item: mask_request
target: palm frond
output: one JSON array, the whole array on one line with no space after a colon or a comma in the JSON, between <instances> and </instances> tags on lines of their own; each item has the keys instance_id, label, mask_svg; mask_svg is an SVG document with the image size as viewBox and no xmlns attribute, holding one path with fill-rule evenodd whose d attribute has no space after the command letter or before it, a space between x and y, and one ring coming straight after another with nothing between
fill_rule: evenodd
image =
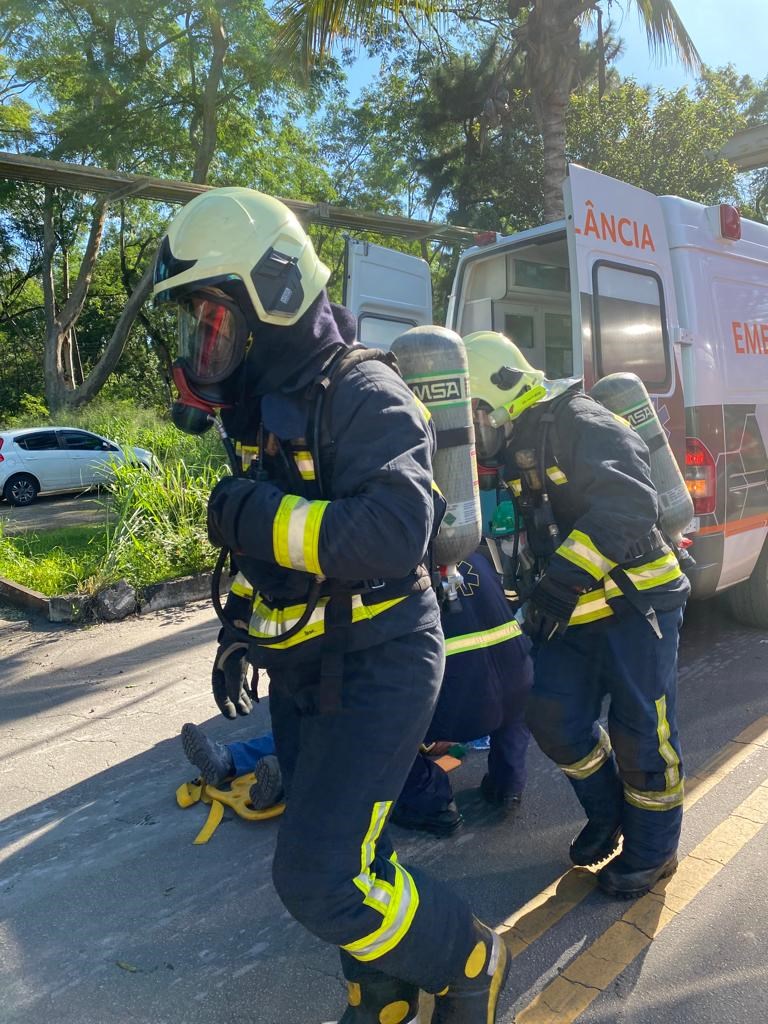
<instances>
[{"instance_id":1,"label":"palm frond","mask_svg":"<svg viewBox=\"0 0 768 1024\"><path fill-rule=\"evenodd\" d=\"M278 36L278 45L300 56L303 65L308 68L319 58L323 56L336 39L345 38L360 39L380 21L394 22L406 11L425 17L433 16L437 6L434 0L379 0L375 3L368 0L285 0L276 10L276 18L281 27Z\"/></svg>"},{"instance_id":2,"label":"palm frond","mask_svg":"<svg viewBox=\"0 0 768 1024\"><path fill-rule=\"evenodd\" d=\"M700 68L702 63L700 55L671 0L633 0L641 22L646 30L649 48L654 55L670 56L679 59L684 65L693 70Z\"/></svg>"}]
</instances>

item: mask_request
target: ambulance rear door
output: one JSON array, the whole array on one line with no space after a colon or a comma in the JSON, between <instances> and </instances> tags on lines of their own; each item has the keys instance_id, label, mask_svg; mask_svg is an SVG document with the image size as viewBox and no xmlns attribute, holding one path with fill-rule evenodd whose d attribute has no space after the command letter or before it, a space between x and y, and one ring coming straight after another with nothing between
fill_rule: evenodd
<instances>
[{"instance_id":1,"label":"ambulance rear door","mask_svg":"<svg viewBox=\"0 0 768 1024\"><path fill-rule=\"evenodd\" d=\"M357 317L358 340L364 345L387 350L398 336L413 326L432 323L432 286L429 264L421 258L361 240L346 238L346 244L343 304Z\"/></svg>"},{"instance_id":2,"label":"ambulance rear door","mask_svg":"<svg viewBox=\"0 0 768 1024\"><path fill-rule=\"evenodd\" d=\"M682 381L680 343L683 337L679 328L670 251L661 205L656 195L572 163L564 187L571 280L571 297L573 322L581 326L585 383L588 389L597 379L614 372L633 372L643 380L653 400L679 465L685 467L685 414Z\"/></svg>"}]
</instances>

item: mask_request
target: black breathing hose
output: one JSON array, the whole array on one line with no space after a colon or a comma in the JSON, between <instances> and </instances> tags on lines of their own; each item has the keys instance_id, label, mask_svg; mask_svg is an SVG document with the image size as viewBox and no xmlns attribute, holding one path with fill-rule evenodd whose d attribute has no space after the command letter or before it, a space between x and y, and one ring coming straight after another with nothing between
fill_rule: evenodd
<instances>
[{"instance_id":1,"label":"black breathing hose","mask_svg":"<svg viewBox=\"0 0 768 1024\"><path fill-rule=\"evenodd\" d=\"M214 568L211 583L211 597L214 609L228 637L245 644L263 647L273 646L291 639L304 629L316 609L320 595L323 580L315 578L309 587L305 609L301 616L292 627L274 637L257 637L235 625L227 616L222 605L220 593L221 579L226 562L231 553L231 549L222 546ZM234 446L220 418L210 416L225 449L233 475L239 478L242 474ZM259 467L255 478L265 478L261 465L263 456L263 428L259 430Z\"/></svg>"}]
</instances>

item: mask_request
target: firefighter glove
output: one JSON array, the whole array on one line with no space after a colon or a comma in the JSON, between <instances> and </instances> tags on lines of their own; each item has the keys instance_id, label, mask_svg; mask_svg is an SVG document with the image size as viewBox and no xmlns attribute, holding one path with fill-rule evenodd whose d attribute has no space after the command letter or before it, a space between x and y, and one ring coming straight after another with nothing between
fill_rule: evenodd
<instances>
[{"instance_id":1,"label":"firefighter glove","mask_svg":"<svg viewBox=\"0 0 768 1024\"><path fill-rule=\"evenodd\" d=\"M522 629L535 643L543 643L563 634L567 628L572 613L576 606L580 594L568 586L545 574L535 586L525 606L525 616Z\"/></svg>"},{"instance_id":2,"label":"firefighter glove","mask_svg":"<svg viewBox=\"0 0 768 1024\"><path fill-rule=\"evenodd\" d=\"M225 640L217 649L212 675L212 691L215 702L221 713L228 719L234 719L238 715L248 715L253 707L251 691L248 679L248 663L246 659L244 645L237 643L232 643Z\"/></svg>"},{"instance_id":3,"label":"firefighter glove","mask_svg":"<svg viewBox=\"0 0 768 1024\"><path fill-rule=\"evenodd\" d=\"M217 546L238 549L236 527L243 506L252 495L258 484L242 477L225 476L214 487L209 497L207 511L207 521L208 537L211 543Z\"/></svg>"}]
</instances>

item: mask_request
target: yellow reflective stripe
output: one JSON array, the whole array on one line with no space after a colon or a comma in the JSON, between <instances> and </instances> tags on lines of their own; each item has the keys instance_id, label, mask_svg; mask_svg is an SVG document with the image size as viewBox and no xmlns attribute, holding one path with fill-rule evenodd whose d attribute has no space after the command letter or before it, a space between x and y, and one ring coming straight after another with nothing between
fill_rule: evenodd
<instances>
[{"instance_id":1,"label":"yellow reflective stripe","mask_svg":"<svg viewBox=\"0 0 768 1024\"><path fill-rule=\"evenodd\" d=\"M316 479L314 460L310 451L306 450L300 450L293 453L295 462L302 479L311 481Z\"/></svg>"},{"instance_id":2,"label":"yellow reflective stripe","mask_svg":"<svg viewBox=\"0 0 768 1024\"><path fill-rule=\"evenodd\" d=\"M257 597L253 606L253 611L248 630L251 635L259 638L268 637L276 637L285 632L297 622L305 610L305 605L297 605L279 609L272 609ZM325 631L325 609L329 598L320 598L317 607L302 630L288 640L270 644L270 650L284 650L323 635ZM373 618L405 600L405 596L365 606L360 595L352 595L352 623Z\"/></svg>"},{"instance_id":3,"label":"yellow reflective stripe","mask_svg":"<svg viewBox=\"0 0 768 1024\"><path fill-rule=\"evenodd\" d=\"M248 468L253 460L259 456L259 445L245 445L240 442L236 442L235 450L237 455L241 458L242 465L244 470Z\"/></svg>"},{"instance_id":4,"label":"yellow reflective stripe","mask_svg":"<svg viewBox=\"0 0 768 1024\"><path fill-rule=\"evenodd\" d=\"M672 790L680 781L679 758L670 741L671 730L666 716L666 696L662 696L655 703L657 714L657 733L659 741L659 751L666 765L665 777L667 789Z\"/></svg>"},{"instance_id":5,"label":"yellow reflective stripe","mask_svg":"<svg viewBox=\"0 0 768 1024\"><path fill-rule=\"evenodd\" d=\"M557 554L576 565L598 580L602 579L618 564L609 559L600 552L588 535L578 530L573 530L556 551Z\"/></svg>"},{"instance_id":6,"label":"yellow reflective stripe","mask_svg":"<svg viewBox=\"0 0 768 1024\"><path fill-rule=\"evenodd\" d=\"M665 811L682 805L684 800L684 783L681 779L675 786L662 791L641 791L624 783L624 797L627 802L640 809L654 811Z\"/></svg>"},{"instance_id":7,"label":"yellow reflective stripe","mask_svg":"<svg viewBox=\"0 0 768 1024\"><path fill-rule=\"evenodd\" d=\"M251 585L243 575L244 574L238 572L235 577L230 588L230 592L237 596L249 598L253 596L253 588Z\"/></svg>"},{"instance_id":8,"label":"yellow reflective stripe","mask_svg":"<svg viewBox=\"0 0 768 1024\"><path fill-rule=\"evenodd\" d=\"M431 487L432 491L436 492L440 497L444 498L443 493L438 484L433 480L431 482Z\"/></svg>"},{"instance_id":9,"label":"yellow reflective stripe","mask_svg":"<svg viewBox=\"0 0 768 1024\"><path fill-rule=\"evenodd\" d=\"M320 575L322 571L319 561L319 536L322 519L329 501L310 501L295 495L286 495L281 501L273 523L273 549L275 560L279 565Z\"/></svg>"},{"instance_id":10,"label":"yellow reflective stripe","mask_svg":"<svg viewBox=\"0 0 768 1024\"><path fill-rule=\"evenodd\" d=\"M419 398L414 395L414 400L419 410L427 423L432 419L432 415L429 409Z\"/></svg>"},{"instance_id":11,"label":"yellow reflective stripe","mask_svg":"<svg viewBox=\"0 0 768 1024\"><path fill-rule=\"evenodd\" d=\"M683 574L675 553L671 551L654 561L643 565L625 569L626 573L638 590L648 590L679 578Z\"/></svg>"},{"instance_id":12,"label":"yellow reflective stripe","mask_svg":"<svg viewBox=\"0 0 768 1024\"><path fill-rule=\"evenodd\" d=\"M294 507L300 502L305 500L295 495L285 495L280 503L273 522L273 551L276 562L280 565L286 567L292 567L289 554L288 531L291 513Z\"/></svg>"},{"instance_id":13,"label":"yellow reflective stripe","mask_svg":"<svg viewBox=\"0 0 768 1024\"><path fill-rule=\"evenodd\" d=\"M391 801L375 802L372 810L370 823L361 845L361 869L359 875L353 879L354 884L364 893L364 903L385 914L394 888L387 882L383 880L377 880L375 874L370 872L370 866L375 858L377 843L385 824L391 805Z\"/></svg>"},{"instance_id":14,"label":"yellow reflective stripe","mask_svg":"<svg viewBox=\"0 0 768 1024\"><path fill-rule=\"evenodd\" d=\"M369 961L377 959L394 949L409 929L419 903L419 895L413 877L400 865L394 862L395 881L392 893L389 897L380 927L362 938L342 947L359 961Z\"/></svg>"},{"instance_id":15,"label":"yellow reflective stripe","mask_svg":"<svg viewBox=\"0 0 768 1024\"><path fill-rule=\"evenodd\" d=\"M601 619L613 615L613 611L608 604L605 597L605 590L601 589L582 595L579 599L569 621L569 626L581 624Z\"/></svg>"},{"instance_id":16,"label":"yellow reflective stripe","mask_svg":"<svg viewBox=\"0 0 768 1024\"><path fill-rule=\"evenodd\" d=\"M546 475L551 481L558 485L563 485L568 482L565 473L557 466L553 466L546 469Z\"/></svg>"},{"instance_id":17,"label":"yellow reflective stripe","mask_svg":"<svg viewBox=\"0 0 768 1024\"><path fill-rule=\"evenodd\" d=\"M520 496L522 490L522 483L521 479L515 479L507 481L507 485L515 497Z\"/></svg>"},{"instance_id":18,"label":"yellow reflective stripe","mask_svg":"<svg viewBox=\"0 0 768 1024\"><path fill-rule=\"evenodd\" d=\"M494 628L445 639L445 649L446 655L450 655L488 647L492 646L521 635L522 631L520 625L513 620Z\"/></svg>"},{"instance_id":19,"label":"yellow reflective stripe","mask_svg":"<svg viewBox=\"0 0 768 1024\"><path fill-rule=\"evenodd\" d=\"M585 757L574 763L567 765L559 765L562 771L570 778L582 780L589 777L601 768L604 763L609 759L612 749L609 736L602 726L598 725L599 736L598 743Z\"/></svg>"}]
</instances>

